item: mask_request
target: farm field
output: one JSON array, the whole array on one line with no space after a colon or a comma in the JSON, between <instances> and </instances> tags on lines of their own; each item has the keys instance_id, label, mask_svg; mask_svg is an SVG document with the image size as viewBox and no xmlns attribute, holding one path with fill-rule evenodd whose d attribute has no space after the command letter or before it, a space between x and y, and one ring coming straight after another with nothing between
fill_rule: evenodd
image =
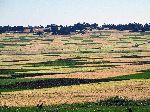
<instances>
[{"instance_id":1,"label":"farm field","mask_svg":"<svg viewBox=\"0 0 150 112\"><path fill-rule=\"evenodd\" d=\"M10 111L1 107L15 107L10 109L16 109L20 106L23 112L27 108L35 109L36 105L42 103L48 109L54 109L56 104L61 111L66 111L62 109L61 105L67 108L74 105L78 104L77 107L83 103L83 108L90 104L95 108L104 108L104 110L109 111L106 107L106 105L97 106L95 102L118 96L136 102L137 100L144 101L150 99L150 33L136 33L125 31L110 30L106 31L102 30L103 31L95 31L87 33L83 35L78 34L65 36L51 35L47 34L41 37L31 34L0 34L0 110ZM146 112L149 106L149 102L146 106L141 105L141 109ZM125 112L126 107L121 107L117 105L117 109L120 111ZM115 112L115 108L111 104L110 110ZM139 108L134 105L135 110ZM93 111L93 108L88 110L89 111ZM82 111L81 106L79 111Z\"/></svg>"},{"instance_id":2,"label":"farm field","mask_svg":"<svg viewBox=\"0 0 150 112\"><path fill-rule=\"evenodd\" d=\"M44 108L40 108L40 109L36 107L12 107L8 108L4 107L5 108L0 108L0 111L11 112L9 111L14 112L18 111L21 112L27 112L25 111L32 112L60 112L58 111L63 112L94 112L92 111L101 112L128 112L130 108L132 110L133 110L137 112L149 112L150 110L149 106L148 106L150 102L149 100L139 101L141 100L136 101L128 100L116 97L115 97L108 99L104 101L101 101L103 100L97 102L83 103L77 104L79 103L71 104L56 105L52 106L45 106Z\"/></svg>"}]
</instances>

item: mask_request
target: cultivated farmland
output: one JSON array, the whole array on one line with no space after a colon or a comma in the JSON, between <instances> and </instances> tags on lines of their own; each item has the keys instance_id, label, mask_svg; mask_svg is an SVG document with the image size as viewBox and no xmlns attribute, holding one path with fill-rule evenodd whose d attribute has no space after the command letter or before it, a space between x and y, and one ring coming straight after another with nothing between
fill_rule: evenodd
<instances>
[{"instance_id":1,"label":"cultivated farmland","mask_svg":"<svg viewBox=\"0 0 150 112\"><path fill-rule=\"evenodd\" d=\"M90 32L82 35L80 34L66 36L50 35L46 35L42 37L36 36L32 34L12 34L8 35L4 34L0 34L0 106L6 106L25 107L36 106L37 104L42 102L45 106L80 103L95 102L107 99L113 97L117 96L125 98L136 101L137 100L146 100L150 99L150 35L146 33L136 33L125 31L118 31L112 30L105 31L104 30L100 31Z\"/></svg>"}]
</instances>

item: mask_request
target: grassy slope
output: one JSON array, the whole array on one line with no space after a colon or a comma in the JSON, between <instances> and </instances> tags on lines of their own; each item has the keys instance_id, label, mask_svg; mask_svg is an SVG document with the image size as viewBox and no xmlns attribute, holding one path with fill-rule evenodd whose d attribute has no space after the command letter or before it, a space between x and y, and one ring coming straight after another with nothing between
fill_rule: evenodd
<instances>
[{"instance_id":1,"label":"grassy slope","mask_svg":"<svg viewBox=\"0 0 150 112\"><path fill-rule=\"evenodd\" d=\"M98 112L128 112L128 108L127 107L113 106L109 107L105 106L100 106L96 107L96 106L94 107L88 107L90 108L85 107L81 108L83 107L65 107L67 108L61 107L56 108L54 107L44 107L43 109L39 109L35 107L29 108L10 108L8 109L4 108L0 108L0 111L3 112L95 112L93 111ZM150 110L150 108L149 107L135 106L131 108L135 111L133 112L149 112Z\"/></svg>"},{"instance_id":2,"label":"grassy slope","mask_svg":"<svg viewBox=\"0 0 150 112\"><path fill-rule=\"evenodd\" d=\"M27 112L25 111L32 112L67 112L91 112L95 111L106 112L127 112L130 107L134 112L149 112L150 110L149 105L150 107L150 100L142 101L136 101L128 100L117 97L113 97L113 98L108 99L104 101L95 102L91 103L84 103L68 104L57 105L42 107L44 108L32 107L20 107L22 108L17 107L13 107L9 108L5 107L1 107L0 110L2 112Z\"/></svg>"}]
</instances>

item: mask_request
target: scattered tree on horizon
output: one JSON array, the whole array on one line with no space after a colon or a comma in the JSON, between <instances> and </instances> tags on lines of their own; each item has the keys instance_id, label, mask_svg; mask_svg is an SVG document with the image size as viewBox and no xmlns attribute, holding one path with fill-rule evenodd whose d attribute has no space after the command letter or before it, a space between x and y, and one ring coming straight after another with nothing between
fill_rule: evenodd
<instances>
[{"instance_id":1,"label":"scattered tree on horizon","mask_svg":"<svg viewBox=\"0 0 150 112\"><path fill-rule=\"evenodd\" d=\"M14 32L17 33L23 33L26 28L30 29L30 33L32 33L35 31L32 29L36 28L40 28L43 29L44 32L52 33L52 35L66 35L70 34L74 32L74 33L76 32L85 34L84 33L85 30L89 30L92 31L93 29L102 30L106 29L110 29L114 30L113 29L121 31L128 30L132 31L133 32L141 32L150 31L150 23L147 23L143 25L139 23L135 23L123 24L114 25L116 24L105 24L101 26L97 26L99 25L97 23L91 24L87 23L83 22L85 23L79 23L75 24L72 26L66 26L58 25L54 24L48 25L45 27L41 25L39 26L34 27L30 26L26 27L20 26L12 26L14 27L7 25L9 26L0 26L0 33Z\"/></svg>"}]
</instances>

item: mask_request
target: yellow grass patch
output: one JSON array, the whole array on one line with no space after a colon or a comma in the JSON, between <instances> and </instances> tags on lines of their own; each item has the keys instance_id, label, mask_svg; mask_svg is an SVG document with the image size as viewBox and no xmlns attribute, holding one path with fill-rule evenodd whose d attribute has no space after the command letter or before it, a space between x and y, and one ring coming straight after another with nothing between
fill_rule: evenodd
<instances>
[{"instance_id":1,"label":"yellow grass patch","mask_svg":"<svg viewBox=\"0 0 150 112\"><path fill-rule=\"evenodd\" d=\"M45 106L46 105L58 104L69 103L89 102L93 102L104 99L114 96L126 97L129 99L137 100L146 99L150 98L150 79L146 79L148 80L132 80L124 81L108 82L98 83L88 84L84 84L80 85L56 87L43 89L28 90L12 92L2 92L0 96L0 105L15 106L34 106L39 102L43 102Z\"/></svg>"}]
</instances>

